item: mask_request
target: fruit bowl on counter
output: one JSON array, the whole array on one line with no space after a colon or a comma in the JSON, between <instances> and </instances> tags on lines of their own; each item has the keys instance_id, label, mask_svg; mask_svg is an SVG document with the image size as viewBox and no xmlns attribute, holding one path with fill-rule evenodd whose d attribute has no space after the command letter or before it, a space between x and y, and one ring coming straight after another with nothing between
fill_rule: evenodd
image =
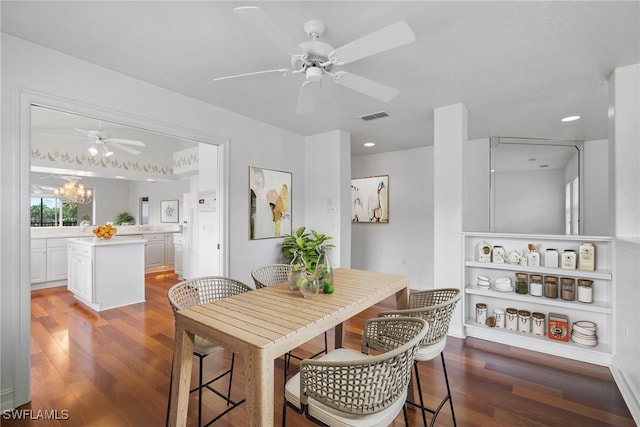
<instances>
[{"instance_id":1,"label":"fruit bowl on counter","mask_svg":"<svg viewBox=\"0 0 640 427\"><path fill-rule=\"evenodd\" d=\"M94 235L98 238L105 239L110 239L116 234L117 230L117 228L112 226L111 224L106 224L108 225L100 225L94 228L93 231Z\"/></svg>"}]
</instances>

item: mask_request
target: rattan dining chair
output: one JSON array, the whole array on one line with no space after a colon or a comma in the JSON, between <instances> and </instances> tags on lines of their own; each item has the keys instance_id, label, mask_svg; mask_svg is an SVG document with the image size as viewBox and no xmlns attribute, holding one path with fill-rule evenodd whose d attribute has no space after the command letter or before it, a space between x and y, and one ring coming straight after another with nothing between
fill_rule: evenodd
<instances>
[{"instance_id":1,"label":"rattan dining chair","mask_svg":"<svg viewBox=\"0 0 640 427\"><path fill-rule=\"evenodd\" d=\"M382 318L392 318L398 316L418 317L427 321L430 327L428 333L421 342L415 357L414 367L419 397L419 404L409 401L407 403L421 410L424 426L428 425L425 412L433 414L430 425L433 426L438 415L447 401L449 401L454 427L457 425L456 421L444 356L444 350L451 317L456 305L462 294L460 289L454 288L439 288L431 290L419 291L410 294L409 309L382 312L377 315ZM435 409L425 407L421 386L418 367L419 362L431 360L439 355L441 359L447 392Z\"/></svg>"},{"instance_id":2,"label":"rattan dining chair","mask_svg":"<svg viewBox=\"0 0 640 427\"><path fill-rule=\"evenodd\" d=\"M339 348L318 359L304 359L300 365L300 371L285 384L282 427L286 426L286 414L288 406L318 424L330 426L389 426L402 410L406 425L408 425L405 403L415 354L419 344L430 328L424 319L395 317L371 319L365 322L361 350ZM369 354L372 349L376 354Z\"/></svg>"},{"instance_id":3,"label":"rattan dining chair","mask_svg":"<svg viewBox=\"0 0 640 427\"><path fill-rule=\"evenodd\" d=\"M290 264L271 264L267 265L261 266L252 270L251 274L257 289L267 287L278 283L287 282L292 268ZM300 361L305 358L292 352L287 352L284 357L285 368L284 369L286 379L290 372L289 370L291 357ZM322 354L327 354L328 345L327 332L324 332L324 348L318 352L308 357L311 358L315 358Z\"/></svg>"},{"instance_id":4,"label":"rattan dining chair","mask_svg":"<svg viewBox=\"0 0 640 427\"><path fill-rule=\"evenodd\" d=\"M173 285L168 292L168 299L174 313L181 309L203 304L253 290L248 285L231 278L216 276L208 276L187 280ZM230 367L226 370L207 382L203 383L203 361L207 356L224 349L222 347L199 336L195 336L193 354L199 358L199 377L198 386L190 390L190 392L198 391L198 426L202 426L202 393L205 388L226 401L228 408L204 425L208 426L245 401L245 399L236 402L231 399L231 391L235 354L232 354ZM224 394L213 387L213 383L229 375L228 388ZM169 403L167 409L167 426L169 419L170 401L172 382L169 391Z\"/></svg>"}]
</instances>

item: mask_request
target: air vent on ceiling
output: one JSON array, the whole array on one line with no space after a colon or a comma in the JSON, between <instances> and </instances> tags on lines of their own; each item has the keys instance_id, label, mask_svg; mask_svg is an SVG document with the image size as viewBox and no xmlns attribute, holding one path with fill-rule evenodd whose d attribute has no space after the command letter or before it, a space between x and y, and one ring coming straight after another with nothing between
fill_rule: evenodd
<instances>
[{"instance_id":1,"label":"air vent on ceiling","mask_svg":"<svg viewBox=\"0 0 640 427\"><path fill-rule=\"evenodd\" d=\"M365 121L369 121L386 117L390 115L386 112L382 111L383 112L379 112L371 114L360 116L361 119Z\"/></svg>"}]
</instances>

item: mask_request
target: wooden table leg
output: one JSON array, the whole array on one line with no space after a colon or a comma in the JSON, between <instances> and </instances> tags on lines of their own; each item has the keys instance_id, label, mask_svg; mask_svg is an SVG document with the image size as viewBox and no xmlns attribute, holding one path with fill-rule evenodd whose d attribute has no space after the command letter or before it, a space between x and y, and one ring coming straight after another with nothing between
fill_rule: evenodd
<instances>
[{"instance_id":1,"label":"wooden table leg","mask_svg":"<svg viewBox=\"0 0 640 427\"><path fill-rule=\"evenodd\" d=\"M170 399L171 399L169 419L169 426L186 426L188 408L192 363L192 358L194 342L194 334L186 331L180 321L176 320L176 326L173 361L172 386Z\"/></svg>"},{"instance_id":2,"label":"wooden table leg","mask_svg":"<svg viewBox=\"0 0 640 427\"><path fill-rule=\"evenodd\" d=\"M273 426L274 410L274 377L275 373L274 362L274 357L258 348L250 348L248 354L244 355L248 373L245 377L246 383L247 425L253 427L268 427Z\"/></svg>"}]
</instances>

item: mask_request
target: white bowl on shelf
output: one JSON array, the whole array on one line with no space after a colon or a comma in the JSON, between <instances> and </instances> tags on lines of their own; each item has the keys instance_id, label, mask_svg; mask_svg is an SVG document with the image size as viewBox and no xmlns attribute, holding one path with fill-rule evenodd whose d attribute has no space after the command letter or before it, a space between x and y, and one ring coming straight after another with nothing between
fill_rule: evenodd
<instances>
[{"instance_id":1,"label":"white bowl on shelf","mask_svg":"<svg viewBox=\"0 0 640 427\"><path fill-rule=\"evenodd\" d=\"M495 283L494 287L495 285L496 290L506 291L511 289L512 285L511 278L507 277L502 277L497 279L496 279Z\"/></svg>"}]
</instances>

